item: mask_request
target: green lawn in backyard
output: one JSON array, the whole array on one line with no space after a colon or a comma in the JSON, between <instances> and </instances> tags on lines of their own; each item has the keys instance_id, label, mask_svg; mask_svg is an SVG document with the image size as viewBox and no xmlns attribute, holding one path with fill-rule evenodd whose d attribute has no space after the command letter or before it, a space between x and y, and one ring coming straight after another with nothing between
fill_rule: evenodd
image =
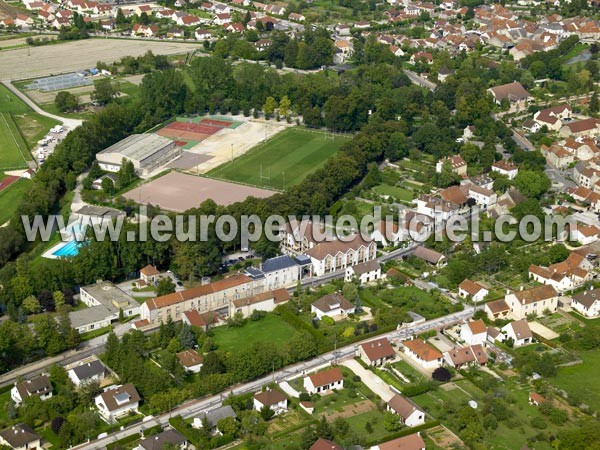
<instances>
[{"instance_id":1,"label":"green lawn in backyard","mask_svg":"<svg viewBox=\"0 0 600 450\"><path fill-rule=\"evenodd\" d=\"M386 184L382 184L374 187L373 191L380 195L386 195L395 198L396 200L409 202L413 200L413 195L412 191L402 188L395 186L391 186Z\"/></svg>"},{"instance_id":2,"label":"green lawn in backyard","mask_svg":"<svg viewBox=\"0 0 600 450\"><path fill-rule=\"evenodd\" d=\"M17 209L19 205L21 197L26 194L32 182L30 180L20 179L13 183L5 189L0 191L0 225L3 224L10 219Z\"/></svg>"},{"instance_id":3,"label":"green lawn in backyard","mask_svg":"<svg viewBox=\"0 0 600 450\"><path fill-rule=\"evenodd\" d=\"M314 132L299 128L288 128L269 139L266 143L260 144L232 162L226 163L210 171L208 175L216 178L245 183L252 185L270 188L281 189L300 183L306 176L323 166L328 159L337 152L342 145L350 139L349 137L336 136L333 140L330 135L319 132ZM262 166L262 180L261 177L261 164Z\"/></svg>"},{"instance_id":4,"label":"green lawn in backyard","mask_svg":"<svg viewBox=\"0 0 600 450\"><path fill-rule=\"evenodd\" d=\"M243 350L255 342L274 343L282 343L288 341L296 330L279 317L273 314L267 314L265 317L257 321L248 320L244 326L235 328L233 327L224 326L213 329L214 336L213 338L220 351L231 352L238 352Z\"/></svg>"},{"instance_id":5,"label":"green lawn in backyard","mask_svg":"<svg viewBox=\"0 0 600 450\"><path fill-rule=\"evenodd\" d=\"M391 434L390 432L385 430L384 423L384 413L376 409L352 416L346 419L351 429L355 431L359 435L365 435L369 441L377 441L382 440L387 436ZM367 429L367 423L370 423L372 431L368 432Z\"/></svg>"},{"instance_id":6,"label":"green lawn in backyard","mask_svg":"<svg viewBox=\"0 0 600 450\"><path fill-rule=\"evenodd\" d=\"M566 367L560 367L556 376L550 380L555 386L566 391L569 395L574 396L582 402L588 405L597 411L600 410L600 390L596 389L591 389L590 386L594 386L600 372L600 351L595 350L589 351L582 351L578 353L584 363Z\"/></svg>"}]
</instances>

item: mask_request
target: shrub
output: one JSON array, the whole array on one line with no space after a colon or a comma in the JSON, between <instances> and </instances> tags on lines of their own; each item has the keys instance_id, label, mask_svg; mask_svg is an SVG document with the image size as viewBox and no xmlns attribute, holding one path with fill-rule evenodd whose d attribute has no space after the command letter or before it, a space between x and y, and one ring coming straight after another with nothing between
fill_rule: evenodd
<instances>
[{"instance_id":1,"label":"shrub","mask_svg":"<svg viewBox=\"0 0 600 450\"><path fill-rule=\"evenodd\" d=\"M432 374L432 378L437 381L444 382L449 382L452 376L449 370L443 367L438 367L440 368L435 369L433 373Z\"/></svg>"},{"instance_id":2,"label":"shrub","mask_svg":"<svg viewBox=\"0 0 600 450\"><path fill-rule=\"evenodd\" d=\"M537 429L545 429L547 428L547 424L544 420L543 418L538 416L539 417L536 417L532 418L530 422L531 426Z\"/></svg>"}]
</instances>

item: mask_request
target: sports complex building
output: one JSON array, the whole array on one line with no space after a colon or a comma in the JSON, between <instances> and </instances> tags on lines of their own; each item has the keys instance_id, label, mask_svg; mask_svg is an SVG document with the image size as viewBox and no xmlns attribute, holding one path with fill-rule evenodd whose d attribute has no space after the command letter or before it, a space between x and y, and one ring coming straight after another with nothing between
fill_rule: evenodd
<instances>
[{"instance_id":1,"label":"sports complex building","mask_svg":"<svg viewBox=\"0 0 600 450\"><path fill-rule=\"evenodd\" d=\"M154 134L134 134L120 141L97 154L96 158L101 169L110 172L118 172L121 166L122 160L126 159L132 162L136 171L140 175L145 175L173 160L177 158L181 155L181 147L174 141L165 137Z\"/></svg>"}]
</instances>

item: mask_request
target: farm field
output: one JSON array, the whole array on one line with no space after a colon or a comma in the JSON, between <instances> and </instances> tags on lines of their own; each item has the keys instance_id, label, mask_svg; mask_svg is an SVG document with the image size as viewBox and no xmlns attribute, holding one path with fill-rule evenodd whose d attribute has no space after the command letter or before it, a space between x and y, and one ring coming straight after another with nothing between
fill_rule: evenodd
<instances>
[{"instance_id":1,"label":"farm field","mask_svg":"<svg viewBox=\"0 0 600 450\"><path fill-rule=\"evenodd\" d=\"M235 328L226 326L218 327L213 330L214 336L214 341L217 345L220 351L229 352L238 352L257 342L266 342L279 343L286 342L294 334L295 330L283 320L273 314L267 314L265 317L257 321L248 320L244 326Z\"/></svg>"},{"instance_id":2,"label":"farm field","mask_svg":"<svg viewBox=\"0 0 600 450\"><path fill-rule=\"evenodd\" d=\"M274 136L265 143L255 147L242 156L229 163L224 164L208 172L208 176L264 187L280 189L298 184L308 175L324 165L325 161L337 152L342 145L350 139L349 137L335 136L334 140L322 133L295 128L289 128Z\"/></svg>"}]
</instances>

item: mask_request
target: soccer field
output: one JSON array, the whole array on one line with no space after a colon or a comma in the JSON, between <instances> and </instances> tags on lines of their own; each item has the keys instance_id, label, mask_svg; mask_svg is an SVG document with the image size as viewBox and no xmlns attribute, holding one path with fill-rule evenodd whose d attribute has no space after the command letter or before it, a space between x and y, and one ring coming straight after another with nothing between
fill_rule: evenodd
<instances>
[{"instance_id":1,"label":"soccer field","mask_svg":"<svg viewBox=\"0 0 600 450\"><path fill-rule=\"evenodd\" d=\"M0 84L0 170L6 170L23 168L27 167L26 157L29 160L29 153L25 142L17 127L11 114L26 114L30 109L19 99L7 89Z\"/></svg>"},{"instance_id":2,"label":"soccer field","mask_svg":"<svg viewBox=\"0 0 600 450\"><path fill-rule=\"evenodd\" d=\"M299 183L308 175L324 165L325 161L337 152L344 143L350 140L350 137L332 135L319 132L314 132L298 128L288 128L267 141L253 148L245 154L208 172L207 176L263 187L281 190Z\"/></svg>"}]
</instances>

